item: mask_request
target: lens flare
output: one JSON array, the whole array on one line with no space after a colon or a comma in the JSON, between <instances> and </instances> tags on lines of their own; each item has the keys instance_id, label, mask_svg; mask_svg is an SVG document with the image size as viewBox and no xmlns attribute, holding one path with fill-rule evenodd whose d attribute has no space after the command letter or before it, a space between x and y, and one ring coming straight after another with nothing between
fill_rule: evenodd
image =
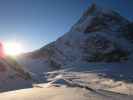
<instances>
[{"instance_id":1,"label":"lens flare","mask_svg":"<svg viewBox=\"0 0 133 100\"><path fill-rule=\"evenodd\" d=\"M20 43L14 42L7 42L5 43L4 44L4 51L6 55L12 55L13 56L21 54L23 51L22 45Z\"/></svg>"}]
</instances>

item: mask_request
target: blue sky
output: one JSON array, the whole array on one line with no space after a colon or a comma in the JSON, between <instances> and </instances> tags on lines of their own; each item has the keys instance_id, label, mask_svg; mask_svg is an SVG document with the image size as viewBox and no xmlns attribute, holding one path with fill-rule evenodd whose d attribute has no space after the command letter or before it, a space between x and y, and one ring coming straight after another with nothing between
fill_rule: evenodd
<instances>
[{"instance_id":1,"label":"blue sky","mask_svg":"<svg viewBox=\"0 0 133 100\"><path fill-rule=\"evenodd\" d=\"M121 13L122 15L126 17L130 20L132 21L133 19L133 12L132 14L133 8L133 0L0 0L0 41L15 41L19 42L24 45L25 48L25 52L34 50L39 48L55 40L69 30L72 25L78 20L84 11L91 3L95 1L97 4L105 7L114 9Z\"/></svg>"}]
</instances>

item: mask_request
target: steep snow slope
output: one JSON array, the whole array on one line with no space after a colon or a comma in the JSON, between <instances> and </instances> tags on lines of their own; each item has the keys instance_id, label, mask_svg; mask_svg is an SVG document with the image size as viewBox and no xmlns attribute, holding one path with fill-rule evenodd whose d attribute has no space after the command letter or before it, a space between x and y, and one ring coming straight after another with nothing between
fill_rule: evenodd
<instances>
[{"instance_id":1,"label":"steep snow slope","mask_svg":"<svg viewBox=\"0 0 133 100\"><path fill-rule=\"evenodd\" d=\"M26 68L32 72L38 73L39 71L39 74L45 71L48 71L56 69L65 68L65 66L75 65L84 64L88 64L96 62L98 63L105 62L105 63L122 62L133 61L133 52L132 54L133 49L133 45L132 41L133 39L132 32L133 24L121 16L116 12L111 10L103 9L105 8L98 7L94 4L89 8L87 10L76 24L74 24L70 30L61 37L54 42L47 45L34 52L32 52L21 57L20 58L19 62L23 65L28 67Z\"/></svg>"}]
</instances>

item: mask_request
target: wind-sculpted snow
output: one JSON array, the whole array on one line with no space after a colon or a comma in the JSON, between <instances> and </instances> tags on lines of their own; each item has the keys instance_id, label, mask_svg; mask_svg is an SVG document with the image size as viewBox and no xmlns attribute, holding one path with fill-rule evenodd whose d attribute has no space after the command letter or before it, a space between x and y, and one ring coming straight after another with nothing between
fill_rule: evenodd
<instances>
[{"instance_id":1,"label":"wind-sculpted snow","mask_svg":"<svg viewBox=\"0 0 133 100\"><path fill-rule=\"evenodd\" d=\"M46 85L51 86L55 86L60 87L64 86L69 87L77 87L86 89L90 91L91 90L96 92L100 90L105 90L114 92L118 93L123 94L133 95L133 84L126 82L118 80L112 79L114 78L104 77L100 75L102 74L106 75L106 73L102 73L102 71L100 70L95 71L91 70L84 69L84 72L82 68L82 71L73 71L69 70L69 71L64 70L48 72L49 73L45 74L45 79L47 76L47 81L50 82ZM119 74L118 72L117 76L121 76L122 78L122 74ZM105 71L104 69L103 71ZM41 87L41 84L40 85ZM43 88L43 85L42 86Z\"/></svg>"},{"instance_id":2,"label":"wind-sculpted snow","mask_svg":"<svg viewBox=\"0 0 133 100\"><path fill-rule=\"evenodd\" d=\"M128 95L124 95L117 93L115 93L107 91L103 91L101 90L96 92L94 91L83 89L79 87L71 88L72 87L65 88L67 87L46 87L42 88L36 87L35 88L29 89L24 89L22 90L9 92L0 94L0 98L3 100L132 100L132 96Z\"/></svg>"},{"instance_id":3,"label":"wind-sculpted snow","mask_svg":"<svg viewBox=\"0 0 133 100\"><path fill-rule=\"evenodd\" d=\"M125 82L121 81L114 80L111 78L109 78L101 76L101 72L106 71L107 69L103 69L103 67L100 68L97 68L98 66L94 64L90 65L91 67L93 65L97 66L93 69L89 69L88 67L77 67L59 70L57 71L45 72L43 76L46 80L46 83L38 84L33 84L33 88L20 90L3 93L0 94L0 99L5 100L46 100L44 99L53 100L76 100L74 99L79 100L132 100L133 98L133 85L130 83ZM108 64L98 64L100 65L106 67L108 68L107 65Z\"/></svg>"}]
</instances>

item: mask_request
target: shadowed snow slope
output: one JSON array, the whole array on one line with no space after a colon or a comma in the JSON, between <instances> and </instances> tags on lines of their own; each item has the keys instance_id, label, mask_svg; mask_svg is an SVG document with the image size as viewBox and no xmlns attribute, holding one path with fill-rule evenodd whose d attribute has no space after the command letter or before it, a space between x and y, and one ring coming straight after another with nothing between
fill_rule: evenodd
<instances>
[{"instance_id":1,"label":"shadowed snow slope","mask_svg":"<svg viewBox=\"0 0 133 100\"><path fill-rule=\"evenodd\" d=\"M29 73L29 72L26 71L22 66L17 63L15 59L10 57L8 57L0 59L0 90L1 92L4 91L14 90L23 88L27 87L31 87L32 86L31 81L31 77Z\"/></svg>"}]
</instances>

